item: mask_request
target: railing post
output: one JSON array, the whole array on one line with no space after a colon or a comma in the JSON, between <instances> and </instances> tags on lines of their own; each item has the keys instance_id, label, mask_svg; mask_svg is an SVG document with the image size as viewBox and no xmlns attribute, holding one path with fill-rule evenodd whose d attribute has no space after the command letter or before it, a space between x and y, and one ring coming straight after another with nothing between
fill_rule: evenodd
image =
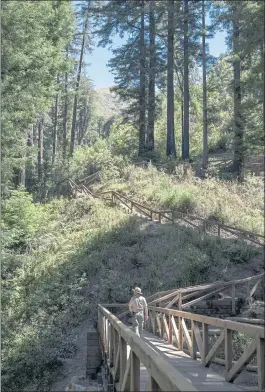
<instances>
[{"instance_id":1,"label":"railing post","mask_svg":"<svg viewBox=\"0 0 265 392\"><path fill-rule=\"evenodd\" d=\"M140 392L140 361L139 359L131 349L130 356L131 363L130 382L130 391Z\"/></svg>"},{"instance_id":2,"label":"railing post","mask_svg":"<svg viewBox=\"0 0 265 392\"><path fill-rule=\"evenodd\" d=\"M232 283L231 291L232 291L231 295L232 307L232 314L234 315L236 314L236 310L235 295L235 283Z\"/></svg>"},{"instance_id":3,"label":"railing post","mask_svg":"<svg viewBox=\"0 0 265 392\"><path fill-rule=\"evenodd\" d=\"M153 314L154 318L153 316L154 324L154 334L157 335L157 331L158 327L156 317L156 311L153 311Z\"/></svg>"},{"instance_id":4,"label":"railing post","mask_svg":"<svg viewBox=\"0 0 265 392\"><path fill-rule=\"evenodd\" d=\"M178 306L178 310L180 310L181 312L182 308L182 294L180 291L179 295Z\"/></svg>"},{"instance_id":5,"label":"railing post","mask_svg":"<svg viewBox=\"0 0 265 392\"><path fill-rule=\"evenodd\" d=\"M109 322L107 318L105 320L105 331L106 347L106 353L108 360L109 358Z\"/></svg>"},{"instance_id":6,"label":"railing post","mask_svg":"<svg viewBox=\"0 0 265 392\"><path fill-rule=\"evenodd\" d=\"M192 319L191 324L191 333L192 349L192 356L191 354L192 359L196 360L197 356L197 347L195 335L194 329L195 329L194 321Z\"/></svg>"},{"instance_id":7,"label":"railing post","mask_svg":"<svg viewBox=\"0 0 265 392\"><path fill-rule=\"evenodd\" d=\"M106 323L105 319L106 321L104 314L102 317L102 340L104 352L105 355L106 347L106 335L105 331Z\"/></svg>"},{"instance_id":8,"label":"railing post","mask_svg":"<svg viewBox=\"0 0 265 392\"><path fill-rule=\"evenodd\" d=\"M173 344L173 336L172 321L172 317L170 313L169 315L169 343L172 344Z\"/></svg>"},{"instance_id":9,"label":"railing post","mask_svg":"<svg viewBox=\"0 0 265 392\"><path fill-rule=\"evenodd\" d=\"M151 375L150 377L150 389L151 391L155 391L156 392L161 391L160 387L159 386L155 380Z\"/></svg>"},{"instance_id":10,"label":"railing post","mask_svg":"<svg viewBox=\"0 0 265 392\"><path fill-rule=\"evenodd\" d=\"M115 329L115 340L116 344L115 355L115 367L117 363L117 368L115 368L115 374L114 383L119 381L120 379L120 355L118 349L118 348L121 343L121 338L118 332Z\"/></svg>"},{"instance_id":11,"label":"railing post","mask_svg":"<svg viewBox=\"0 0 265 392\"><path fill-rule=\"evenodd\" d=\"M226 378L229 371L232 367L233 352L232 347L232 330L225 328L225 364Z\"/></svg>"},{"instance_id":12,"label":"railing post","mask_svg":"<svg viewBox=\"0 0 265 392\"><path fill-rule=\"evenodd\" d=\"M182 317L178 317L178 322L179 338L179 343L178 347L179 351L183 351L183 336L182 321Z\"/></svg>"},{"instance_id":13,"label":"railing post","mask_svg":"<svg viewBox=\"0 0 265 392\"><path fill-rule=\"evenodd\" d=\"M161 329L161 336L160 336L164 341L164 335L165 331L163 319L163 313L161 319L160 317Z\"/></svg>"},{"instance_id":14,"label":"railing post","mask_svg":"<svg viewBox=\"0 0 265 392\"><path fill-rule=\"evenodd\" d=\"M263 391L265 388L265 373L264 371L265 365L264 361L265 357L265 342L263 338L257 337L256 342L257 340L257 367L258 381L258 385L259 391Z\"/></svg>"},{"instance_id":15,"label":"railing post","mask_svg":"<svg viewBox=\"0 0 265 392\"><path fill-rule=\"evenodd\" d=\"M120 374L119 381L121 387L123 380L123 378L124 378L127 361L127 344L125 340L121 337L120 346Z\"/></svg>"},{"instance_id":16,"label":"railing post","mask_svg":"<svg viewBox=\"0 0 265 392\"><path fill-rule=\"evenodd\" d=\"M159 214L159 223L161 223L161 214L159 212L158 216Z\"/></svg>"},{"instance_id":17,"label":"railing post","mask_svg":"<svg viewBox=\"0 0 265 392\"><path fill-rule=\"evenodd\" d=\"M110 367L114 366L113 365L114 359L114 328L110 322L109 327L109 357Z\"/></svg>"},{"instance_id":18,"label":"railing post","mask_svg":"<svg viewBox=\"0 0 265 392\"><path fill-rule=\"evenodd\" d=\"M203 343L203 348L202 357L201 359L203 364L205 364L205 360L209 350L209 343L208 328L208 324L203 323L202 325Z\"/></svg>"},{"instance_id":19,"label":"railing post","mask_svg":"<svg viewBox=\"0 0 265 392\"><path fill-rule=\"evenodd\" d=\"M219 224L217 225L218 231L218 237L220 237L221 229L220 225Z\"/></svg>"},{"instance_id":20,"label":"railing post","mask_svg":"<svg viewBox=\"0 0 265 392\"><path fill-rule=\"evenodd\" d=\"M102 338L102 323L101 316L102 318L101 313L98 307L98 330L101 340Z\"/></svg>"}]
</instances>

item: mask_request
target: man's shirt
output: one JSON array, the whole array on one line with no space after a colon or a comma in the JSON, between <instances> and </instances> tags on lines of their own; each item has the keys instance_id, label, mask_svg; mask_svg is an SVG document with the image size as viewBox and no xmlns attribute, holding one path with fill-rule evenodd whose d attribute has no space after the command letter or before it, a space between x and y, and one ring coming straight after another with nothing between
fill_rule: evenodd
<instances>
[{"instance_id":1,"label":"man's shirt","mask_svg":"<svg viewBox=\"0 0 265 392\"><path fill-rule=\"evenodd\" d=\"M142 312L144 311L146 315L147 313L147 304L146 299L142 296L133 296L130 301L129 304L129 308L130 312L135 312L133 313Z\"/></svg>"}]
</instances>

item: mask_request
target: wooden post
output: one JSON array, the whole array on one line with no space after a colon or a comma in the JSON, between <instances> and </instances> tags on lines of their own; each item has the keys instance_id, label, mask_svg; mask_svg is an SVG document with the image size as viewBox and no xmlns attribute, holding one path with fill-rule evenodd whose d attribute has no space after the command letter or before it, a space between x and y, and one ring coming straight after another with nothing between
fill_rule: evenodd
<instances>
[{"instance_id":1,"label":"wooden post","mask_svg":"<svg viewBox=\"0 0 265 392\"><path fill-rule=\"evenodd\" d=\"M195 360L196 360L197 356L197 347L195 335L194 328L195 330L195 325L193 319L191 322L191 333L192 349L191 358Z\"/></svg>"},{"instance_id":2,"label":"wooden post","mask_svg":"<svg viewBox=\"0 0 265 392\"><path fill-rule=\"evenodd\" d=\"M118 333L114 327L113 330L113 367L116 361L118 348L118 344L119 340L118 337Z\"/></svg>"},{"instance_id":3,"label":"wooden post","mask_svg":"<svg viewBox=\"0 0 265 392\"><path fill-rule=\"evenodd\" d=\"M116 345L115 364L115 373L114 382L118 382L120 379L120 366L121 366L120 362L120 358L119 347L121 343L121 338L118 332L116 330L116 341L117 347Z\"/></svg>"},{"instance_id":4,"label":"wooden post","mask_svg":"<svg viewBox=\"0 0 265 392\"><path fill-rule=\"evenodd\" d=\"M172 318L170 314L169 317L169 344L173 344L173 335L172 322Z\"/></svg>"},{"instance_id":5,"label":"wooden post","mask_svg":"<svg viewBox=\"0 0 265 392\"><path fill-rule=\"evenodd\" d=\"M131 349L130 357L131 356L130 361L131 359L131 364L130 383L130 391L140 392L140 361L139 359Z\"/></svg>"},{"instance_id":6,"label":"wooden post","mask_svg":"<svg viewBox=\"0 0 265 392\"><path fill-rule=\"evenodd\" d=\"M109 357L110 367L114 366L113 365L114 359L114 328L110 322L109 327Z\"/></svg>"},{"instance_id":7,"label":"wooden post","mask_svg":"<svg viewBox=\"0 0 265 392\"><path fill-rule=\"evenodd\" d=\"M231 294L232 308L232 314L235 315L236 313L236 308L235 304L236 306L235 299L235 283L233 283L231 288L232 292Z\"/></svg>"},{"instance_id":8,"label":"wooden post","mask_svg":"<svg viewBox=\"0 0 265 392\"><path fill-rule=\"evenodd\" d=\"M221 229L220 225L219 224L217 225L218 231L218 237L220 237Z\"/></svg>"},{"instance_id":9,"label":"wooden post","mask_svg":"<svg viewBox=\"0 0 265 392\"><path fill-rule=\"evenodd\" d=\"M159 223L161 223L161 214L159 212L158 216L159 214Z\"/></svg>"},{"instance_id":10,"label":"wooden post","mask_svg":"<svg viewBox=\"0 0 265 392\"><path fill-rule=\"evenodd\" d=\"M178 347L179 351L183 351L183 336L182 321L182 317L178 317L178 322L179 338L179 343Z\"/></svg>"},{"instance_id":11,"label":"wooden post","mask_svg":"<svg viewBox=\"0 0 265 392\"><path fill-rule=\"evenodd\" d=\"M178 310L180 310L181 312L182 308L182 294L180 291L179 295L178 306Z\"/></svg>"},{"instance_id":12,"label":"wooden post","mask_svg":"<svg viewBox=\"0 0 265 392\"><path fill-rule=\"evenodd\" d=\"M265 355L265 342L263 338L257 337L257 365L258 381L258 385L259 391L263 391L265 388L265 371L264 373L265 365L264 361Z\"/></svg>"},{"instance_id":13,"label":"wooden post","mask_svg":"<svg viewBox=\"0 0 265 392\"><path fill-rule=\"evenodd\" d=\"M127 361L127 344L125 340L121 337L120 345L121 343L120 350L120 376L119 380L121 386L124 378Z\"/></svg>"},{"instance_id":14,"label":"wooden post","mask_svg":"<svg viewBox=\"0 0 265 392\"><path fill-rule=\"evenodd\" d=\"M104 353L105 353L106 347L106 342L105 327L106 323L104 314L102 317L102 340Z\"/></svg>"},{"instance_id":15,"label":"wooden post","mask_svg":"<svg viewBox=\"0 0 265 392\"><path fill-rule=\"evenodd\" d=\"M229 371L232 367L233 352L232 347L232 331L226 328L225 329L225 364L226 378Z\"/></svg>"},{"instance_id":16,"label":"wooden post","mask_svg":"<svg viewBox=\"0 0 265 392\"><path fill-rule=\"evenodd\" d=\"M205 362L205 360L209 350L209 346L208 329L208 324L203 323L202 326L203 343L203 347L202 358L201 358L203 365Z\"/></svg>"},{"instance_id":17,"label":"wooden post","mask_svg":"<svg viewBox=\"0 0 265 392\"><path fill-rule=\"evenodd\" d=\"M131 214L133 211L133 202L131 200Z\"/></svg>"},{"instance_id":18,"label":"wooden post","mask_svg":"<svg viewBox=\"0 0 265 392\"><path fill-rule=\"evenodd\" d=\"M102 338L102 333L101 324L102 326L101 317L101 313L99 309L98 310L98 330L101 340Z\"/></svg>"},{"instance_id":19,"label":"wooden post","mask_svg":"<svg viewBox=\"0 0 265 392\"><path fill-rule=\"evenodd\" d=\"M164 335L165 331L163 319L163 313L161 319L160 317L161 329L161 336L159 336L163 339L164 339Z\"/></svg>"},{"instance_id":20,"label":"wooden post","mask_svg":"<svg viewBox=\"0 0 265 392\"><path fill-rule=\"evenodd\" d=\"M151 391L155 391L156 392L161 391L160 387L159 386L155 380L151 375L150 377L150 389Z\"/></svg>"},{"instance_id":21,"label":"wooden post","mask_svg":"<svg viewBox=\"0 0 265 392\"><path fill-rule=\"evenodd\" d=\"M156 311L153 311L153 317L154 323L154 327L155 331L154 329L154 334L157 335L158 325L157 326L156 315Z\"/></svg>"},{"instance_id":22,"label":"wooden post","mask_svg":"<svg viewBox=\"0 0 265 392\"><path fill-rule=\"evenodd\" d=\"M151 211L150 214L151 221L153 221L153 211Z\"/></svg>"},{"instance_id":23,"label":"wooden post","mask_svg":"<svg viewBox=\"0 0 265 392\"><path fill-rule=\"evenodd\" d=\"M105 328L106 344L106 353L108 360L109 358L109 322L107 318L105 321Z\"/></svg>"}]
</instances>

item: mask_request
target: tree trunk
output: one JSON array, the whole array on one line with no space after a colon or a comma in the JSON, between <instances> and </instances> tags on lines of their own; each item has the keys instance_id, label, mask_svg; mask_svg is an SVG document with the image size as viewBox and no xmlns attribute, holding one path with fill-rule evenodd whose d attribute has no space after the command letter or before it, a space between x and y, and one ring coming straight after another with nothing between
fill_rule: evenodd
<instances>
[{"instance_id":1,"label":"tree trunk","mask_svg":"<svg viewBox=\"0 0 265 392\"><path fill-rule=\"evenodd\" d=\"M38 178L39 182L41 182L43 177L43 119L39 119L38 124Z\"/></svg>"},{"instance_id":2,"label":"tree trunk","mask_svg":"<svg viewBox=\"0 0 265 392\"><path fill-rule=\"evenodd\" d=\"M189 43L188 32L188 17L189 9L188 0L184 0L184 15L185 13L184 20L184 121L183 140L183 144L182 159L185 160L189 158L189 56L188 47Z\"/></svg>"},{"instance_id":3,"label":"tree trunk","mask_svg":"<svg viewBox=\"0 0 265 392\"><path fill-rule=\"evenodd\" d=\"M174 10L174 0L170 0L167 2L168 20L168 33L167 46L168 50L167 55L167 145L166 152L167 156L171 156L176 157L175 133L174 132L174 71Z\"/></svg>"},{"instance_id":4,"label":"tree trunk","mask_svg":"<svg viewBox=\"0 0 265 392\"><path fill-rule=\"evenodd\" d=\"M57 133L58 107L58 94L57 92L55 99L54 114L54 118L53 135L52 152L52 164L54 164L56 155L57 145ZM57 77L57 84L59 84L59 77Z\"/></svg>"},{"instance_id":5,"label":"tree trunk","mask_svg":"<svg viewBox=\"0 0 265 392\"><path fill-rule=\"evenodd\" d=\"M203 83L203 167L204 171L207 170L208 162L208 134L207 113L207 89L206 68L206 36L205 15L205 0L202 0L202 31L203 29L202 36L202 61Z\"/></svg>"},{"instance_id":6,"label":"tree trunk","mask_svg":"<svg viewBox=\"0 0 265 392\"><path fill-rule=\"evenodd\" d=\"M68 110L68 72L65 73L64 88L64 104L63 123L63 160L67 159L66 158L67 140L67 130ZM67 47L66 51L66 55L68 61L69 54L69 50Z\"/></svg>"},{"instance_id":7,"label":"tree trunk","mask_svg":"<svg viewBox=\"0 0 265 392\"><path fill-rule=\"evenodd\" d=\"M263 130L265 134L265 23L263 25L263 47L262 60L263 86ZM265 4L263 1L263 20L265 21Z\"/></svg>"},{"instance_id":8,"label":"tree trunk","mask_svg":"<svg viewBox=\"0 0 265 392\"><path fill-rule=\"evenodd\" d=\"M243 121L242 117L241 96L241 62L238 54L239 48L239 21L238 17L234 11L233 18L233 49L235 58L233 63L234 73L234 134L235 138L234 143L234 167L237 174L239 180L243 180L243 160L244 156L243 147Z\"/></svg>"},{"instance_id":9,"label":"tree trunk","mask_svg":"<svg viewBox=\"0 0 265 392\"><path fill-rule=\"evenodd\" d=\"M155 79L156 57L155 32L155 16L154 12L155 9L154 0L149 0L149 5L150 9L149 16L149 26L150 48L150 54L149 77L149 93L148 118L147 141L146 146L148 152L154 150L154 135L155 113Z\"/></svg>"},{"instance_id":10,"label":"tree trunk","mask_svg":"<svg viewBox=\"0 0 265 392\"><path fill-rule=\"evenodd\" d=\"M83 60L85 49L85 42L86 34L88 26L88 22L89 14L87 10L86 14L84 27L82 40L81 51L80 55L79 62L75 92L73 109L72 126L71 130L70 151L70 157L72 156L74 151L75 135L76 126L77 108L78 95L80 82L82 68Z\"/></svg>"},{"instance_id":11,"label":"tree trunk","mask_svg":"<svg viewBox=\"0 0 265 392\"><path fill-rule=\"evenodd\" d=\"M145 152L146 144L146 122L145 118L146 112L145 101L146 103L145 90L146 86L145 69L145 31L144 16L145 18L144 7L145 7L144 0L142 0L141 7L141 15L140 38L140 85L139 108L139 155Z\"/></svg>"}]
</instances>

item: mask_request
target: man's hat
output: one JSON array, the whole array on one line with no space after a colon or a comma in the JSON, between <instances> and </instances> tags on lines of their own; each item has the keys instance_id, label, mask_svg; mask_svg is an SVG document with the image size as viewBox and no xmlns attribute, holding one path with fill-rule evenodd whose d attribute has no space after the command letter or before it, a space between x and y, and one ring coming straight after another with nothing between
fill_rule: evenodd
<instances>
[{"instance_id":1,"label":"man's hat","mask_svg":"<svg viewBox=\"0 0 265 392\"><path fill-rule=\"evenodd\" d=\"M142 294L141 289L142 288L136 287L135 288L131 290L135 293Z\"/></svg>"}]
</instances>

